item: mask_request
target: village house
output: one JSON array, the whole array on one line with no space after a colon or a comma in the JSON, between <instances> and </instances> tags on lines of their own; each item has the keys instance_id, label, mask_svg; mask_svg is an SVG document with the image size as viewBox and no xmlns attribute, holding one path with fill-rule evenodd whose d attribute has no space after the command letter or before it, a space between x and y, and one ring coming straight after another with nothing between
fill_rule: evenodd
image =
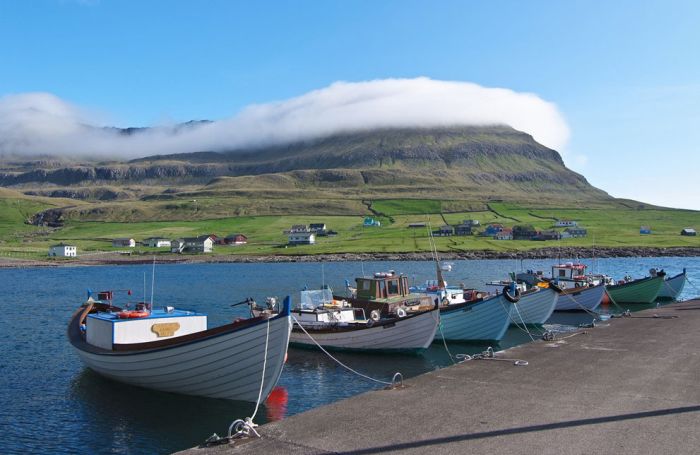
<instances>
[{"instance_id":1,"label":"village house","mask_svg":"<svg viewBox=\"0 0 700 455\"><path fill-rule=\"evenodd\" d=\"M455 235L460 236L472 235L472 228L473 224L468 224L465 222L470 220L465 220L462 224L458 224L455 228Z\"/></svg>"},{"instance_id":2,"label":"village house","mask_svg":"<svg viewBox=\"0 0 700 455\"><path fill-rule=\"evenodd\" d=\"M223 243L227 245L242 245L247 243L247 238L245 235L241 234L230 234L223 239Z\"/></svg>"},{"instance_id":3,"label":"village house","mask_svg":"<svg viewBox=\"0 0 700 455\"><path fill-rule=\"evenodd\" d=\"M308 226L299 224L297 225L292 225L292 226L288 231L284 232L288 234L297 233L301 233L308 232L310 231Z\"/></svg>"},{"instance_id":4,"label":"village house","mask_svg":"<svg viewBox=\"0 0 700 455\"><path fill-rule=\"evenodd\" d=\"M482 233L481 235L491 237L495 236L498 232L502 231L504 227L502 224L497 223L493 223L493 224L488 225Z\"/></svg>"},{"instance_id":5,"label":"village house","mask_svg":"<svg viewBox=\"0 0 700 455\"><path fill-rule=\"evenodd\" d=\"M293 245L302 245L304 244L311 245L315 244L315 234L311 232L296 232L294 233L289 233L288 238L288 244Z\"/></svg>"},{"instance_id":6,"label":"village house","mask_svg":"<svg viewBox=\"0 0 700 455\"><path fill-rule=\"evenodd\" d=\"M680 235L687 236L696 236L696 230L692 228L685 228L681 231Z\"/></svg>"},{"instance_id":7,"label":"village house","mask_svg":"<svg viewBox=\"0 0 700 455\"><path fill-rule=\"evenodd\" d=\"M414 222L408 224L408 228L424 228L428 225L424 222Z\"/></svg>"},{"instance_id":8,"label":"village house","mask_svg":"<svg viewBox=\"0 0 700 455\"><path fill-rule=\"evenodd\" d=\"M142 243L145 246L155 248L170 247L172 242L168 239L157 237L152 237L143 240Z\"/></svg>"},{"instance_id":9,"label":"village house","mask_svg":"<svg viewBox=\"0 0 700 455\"><path fill-rule=\"evenodd\" d=\"M327 227L325 223L311 223L309 226L309 231L314 233L319 236L325 236L327 232Z\"/></svg>"},{"instance_id":10,"label":"village house","mask_svg":"<svg viewBox=\"0 0 700 455\"><path fill-rule=\"evenodd\" d=\"M62 243L50 246L49 248L48 255L50 257L77 257L77 246L70 245L66 245Z\"/></svg>"},{"instance_id":11,"label":"village house","mask_svg":"<svg viewBox=\"0 0 700 455\"><path fill-rule=\"evenodd\" d=\"M365 217L363 224L364 227L379 227L381 226L381 222L371 217Z\"/></svg>"},{"instance_id":12,"label":"village house","mask_svg":"<svg viewBox=\"0 0 700 455\"><path fill-rule=\"evenodd\" d=\"M532 240L544 241L553 240L557 240L561 239L561 233L555 230L545 230L547 231L542 231L538 233L533 238L532 236Z\"/></svg>"},{"instance_id":13,"label":"village house","mask_svg":"<svg viewBox=\"0 0 700 455\"><path fill-rule=\"evenodd\" d=\"M573 227L577 226L577 222L576 221L561 219L563 220L557 220L555 224L555 227Z\"/></svg>"},{"instance_id":14,"label":"village house","mask_svg":"<svg viewBox=\"0 0 700 455\"><path fill-rule=\"evenodd\" d=\"M434 236L442 236L440 237L450 236L454 235L454 229L452 226L448 225L442 225L438 230L434 230L433 233Z\"/></svg>"},{"instance_id":15,"label":"village house","mask_svg":"<svg viewBox=\"0 0 700 455\"><path fill-rule=\"evenodd\" d=\"M647 235L652 233L651 227L647 226L641 226L640 229L640 235Z\"/></svg>"},{"instance_id":16,"label":"village house","mask_svg":"<svg viewBox=\"0 0 700 455\"><path fill-rule=\"evenodd\" d=\"M171 252L176 253L211 253L213 250L213 239L208 235L203 235L203 236L178 239L171 242Z\"/></svg>"},{"instance_id":17,"label":"village house","mask_svg":"<svg viewBox=\"0 0 700 455\"><path fill-rule=\"evenodd\" d=\"M531 225L517 225L513 227L513 240L533 240L540 233L534 229Z\"/></svg>"},{"instance_id":18,"label":"village house","mask_svg":"<svg viewBox=\"0 0 700 455\"><path fill-rule=\"evenodd\" d=\"M494 239L497 240L513 240L513 232L511 228L503 228L502 230L495 234Z\"/></svg>"},{"instance_id":19,"label":"village house","mask_svg":"<svg viewBox=\"0 0 700 455\"><path fill-rule=\"evenodd\" d=\"M570 228L566 228L562 234L562 238L565 238L564 234L566 234L566 237L578 238L587 236L587 229L586 229L582 227L574 227Z\"/></svg>"},{"instance_id":20,"label":"village house","mask_svg":"<svg viewBox=\"0 0 700 455\"><path fill-rule=\"evenodd\" d=\"M480 226L480 222L479 220L471 219L465 219L462 224L471 226L472 227Z\"/></svg>"},{"instance_id":21,"label":"village house","mask_svg":"<svg viewBox=\"0 0 700 455\"><path fill-rule=\"evenodd\" d=\"M128 247L133 248L137 245L136 244L135 240L132 238L116 238L112 240L112 246L115 247Z\"/></svg>"}]
</instances>

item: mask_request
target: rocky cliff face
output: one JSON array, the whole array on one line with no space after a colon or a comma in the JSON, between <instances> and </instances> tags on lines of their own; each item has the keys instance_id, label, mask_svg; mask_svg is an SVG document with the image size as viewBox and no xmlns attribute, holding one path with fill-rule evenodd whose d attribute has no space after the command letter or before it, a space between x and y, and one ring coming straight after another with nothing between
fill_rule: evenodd
<instances>
[{"instance_id":1,"label":"rocky cliff face","mask_svg":"<svg viewBox=\"0 0 700 455\"><path fill-rule=\"evenodd\" d=\"M387 171L403 176L456 172L477 183L546 181L550 183L588 186L585 178L567 169L558 153L539 144L526 134L505 126L416 129L395 129L348 133L280 146L222 152L206 152L148 157L128 162L111 163L106 165L85 163L59 166L52 160L42 160L52 165L43 166L38 162L35 169L20 168L0 171L0 186L33 186L47 184L62 186L121 183L204 184L217 177L286 173L304 170L331 170L305 175L321 182L343 181L347 184L368 184L374 175L385 175Z\"/></svg>"}]
</instances>

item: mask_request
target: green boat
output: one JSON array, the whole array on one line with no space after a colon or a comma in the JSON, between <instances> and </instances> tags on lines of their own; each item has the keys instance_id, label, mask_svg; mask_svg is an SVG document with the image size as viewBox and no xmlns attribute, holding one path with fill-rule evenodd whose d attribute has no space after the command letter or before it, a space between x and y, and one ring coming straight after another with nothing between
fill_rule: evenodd
<instances>
[{"instance_id":1,"label":"green boat","mask_svg":"<svg viewBox=\"0 0 700 455\"><path fill-rule=\"evenodd\" d=\"M620 284L610 286L606 286L607 293L613 301L617 303L654 303L664 282L664 278L660 276L655 277L648 277Z\"/></svg>"}]
</instances>

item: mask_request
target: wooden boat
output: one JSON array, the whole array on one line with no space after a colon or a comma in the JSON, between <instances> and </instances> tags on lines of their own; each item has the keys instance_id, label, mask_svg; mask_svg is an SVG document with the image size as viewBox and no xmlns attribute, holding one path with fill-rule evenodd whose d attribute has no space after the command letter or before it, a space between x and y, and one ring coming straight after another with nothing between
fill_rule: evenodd
<instances>
[{"instance_id":1,"label":"wooden boat","mask_svg":"<svg viewBox=\"0 0 700 455\"><path fill-rule=\"evenodd\" d=\"M657 297L657 299L662 300L676 300L681 293L684 287L687 280L686 275L686 271L685 267L681 273L672 277L668 277L665 279Z\"/></svg>"},{"instance_id":2,"label":"wooden boat","mask_svg":"<svg viewBox=\"0 0 700 455\"><path fill-rule=\"evenodd\" d=\"M317 343L326 349L374 352L418 352L428 347L433 342L439 321L439 312L434 308L419 312L398 311L398 316L381 318L377 311L368 318L363 309L353 308L347 300L333 300L330 289L315 291L303 291L300 305L292 311L294 322L289 344L305 347L314 347ZM310 339L309 335L316 341Z\"/></svg>"},{"instance_id":3,"label":"wooden boat","mask_svg":"<svg viewBox=\"0 0 700 455\"><path fill-rule=\"evenodd\" d=\"M595 286L585 286L574 288L564 289L560 291L555 310L556 311L595 311L602 302L606 294L606 288L603 284Z\"/></svg>"},{"instance_id":4,"label":"wooden boat","mask_svg":"<svg viewBox=\"0 0 700 455\"><path fill-rule=\"evenodd\" d=\"M559 295L554 289L536 286L531 289L520 294L520 299L516 302L512 303L510 311L511 324L541 325L545 323L551 316L556 306Z\"/></svg>"},{"instance_id":5,"label":"wooden boat","mask_svg":"<svg viewBox=\"0 0 700 455\"><path fill-rule=\"evenodd\" d=\"M441 341L442 337L449 341L501 341L511 321L510 316L511 302L502 294L482 298L461 303L451 304L440 307L441 331L436 334L436 341Z\"/></svg>"},{"instance_id":6,"label":"wooden boat","mask_svg":"<svg viewBox=\"0 0 700 455\"><path fill-rule=\"evenodd\" d=\"M289 296L285 299L283 307L279 314L273 317L262 316L238 321L208 330L206 314L190 311L178 310L171 307L149 310L148 305L142 304L134 311L124 311L112 305L111 291L99 293L101 301L90 299L75 312L70 321L67 333L70 342L86 366L107 378L133 385L163 391L190 395L256 402L261 392L261 400L266 398L279 379L285 360L291 327Z\"/></svg>"},{"instance_id":7,"label":"wooden boat","mask_svg":"<svg viewBox=\"0 0 700 455\"><path fill-rule=\"evenodd\" d=\"M654 303L664 282L664 277L660 276L651 276L643 278L625 282L621 284L606 286L607 292L613 302L618 303Z\"/></svg>"}]
</instances>

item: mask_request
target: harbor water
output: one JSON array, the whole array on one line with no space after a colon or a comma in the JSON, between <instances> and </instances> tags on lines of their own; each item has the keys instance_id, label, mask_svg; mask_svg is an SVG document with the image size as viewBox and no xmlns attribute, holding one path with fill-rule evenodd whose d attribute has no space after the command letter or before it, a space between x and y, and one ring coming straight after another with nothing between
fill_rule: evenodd
<instances>
[{"instance_id":1,"label":"harbor water","mask_svg":"<svg viewBox=\"0 0 700 455\"><path fill-rule=\"evenodd\" d=\"M151 265L7 269L0 271L0 453L60 453L83 454L106 453L167 453L200 444L214 432L225 435L230 421L252 415L254 404L177 395L147 390L112 382L85 368L66 339L65 329L72 312L86 299L86 290L132 289L131 301L151 299ZM156 265L153 298L155 307L167 305L208 313L210 328L247 315L246 306L230 307L250 296L261 302L266 297L291 295L294 301L302 287L316 288L325 283L342 296L346 280L378 271L394 270L406 274L414 285L434 277L435 265L430 262L348 262L340 263L214 264ZM317 350L291 349L279 385L256 416L257 424L278 419L383 386L352 374ZM360 372L387 382L398 371L406 378L453 364L442 343L435 343L422 355L378 355L338 353L337 358ZM670 276L686 268L689 280L680 299L700 296L700 258L664 258L582 259L591 272L610 274L613 278L646 276L650 268L665 269ZM453 271L444 273L448 283L484 289L487 281L507 278L508 272L529 269L549 271L553 260L482 260L474 261L450 261ZM547 328L565 332L592 320L591 315L585 314L555 314ZM499 350L523 343L538 335L538 329L523 330L511 328L502 342L492 347ZM488 345L448 343L451 354L481 352Z\"/></svg>"}]
</instances>

